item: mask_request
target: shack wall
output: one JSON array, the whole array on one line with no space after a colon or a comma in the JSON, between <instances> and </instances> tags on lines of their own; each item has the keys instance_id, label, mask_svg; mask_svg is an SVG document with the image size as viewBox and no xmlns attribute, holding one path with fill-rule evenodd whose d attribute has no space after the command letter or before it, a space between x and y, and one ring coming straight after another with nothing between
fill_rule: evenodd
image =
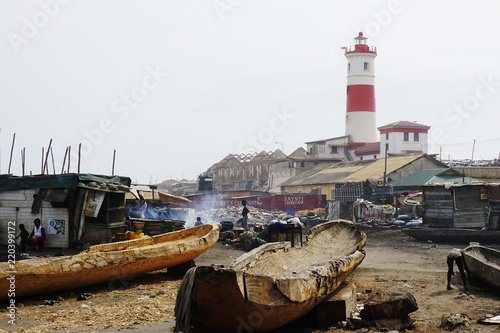
<instances>
[{"instance_id":1,"label":"shack wall","mask_svg":"<svg viewBox=\"0 0 500 333\"><path fill-rule=\"evenodd\" d=\"M433 186L431 187L424 187L424 204L423 223L439 227L460 228L479 228L484 227L486 218L485 213L486 204L480 200L480 186L468 186L454 187L447 189L443 186Z\"/></svg>"},{"instance_id":2,"label":"shack wall","mask_svg":"<svg viewBox=\"0 0 500 333\"><path fill-rule=\"evenodd\" d=\"M45 228L47 236L47 247L56 248L67 248L69 241L69 212L68 208L53 208L50 203L42 200L40 209L38 214L32 214L31 209L33 202L33 196L37 190L35 189L25 189L27 190L9 191L0 191L0 245L8 245L9 221L15 222L15 236L20 235L19 224L23 223L30 234L34 227L33 220L40 217L42 227ZM55 221L59 224L64 224L64 230L62 234L49 233L49 231L55 231L54 227L49 228L51 221ZM19 238L16 243L19 244Z\"/></svg>"}]
</instances>

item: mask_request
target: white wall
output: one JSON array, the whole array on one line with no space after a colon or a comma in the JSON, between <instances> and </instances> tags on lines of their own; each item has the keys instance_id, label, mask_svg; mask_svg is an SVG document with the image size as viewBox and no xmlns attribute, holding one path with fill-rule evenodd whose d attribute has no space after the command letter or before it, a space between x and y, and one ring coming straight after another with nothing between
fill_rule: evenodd
<instances>
[{"instance_id":1,"label":"white wall","mask_svg":"<svg viewBox=\"0 0 500 333\"><path fill-rule=\"evenodd\" d=\"M15 235L19 235L20 231L18 227L22 222L30 234L34 227L33 220L40 217L41 225L45 228L47 235L47 247L60 248L67 248L69 236L69 215L68 208L52 208L50 202L42 201L42 203L39 214L31 214L31 208L33 201L33 196L36 192L35 188L30 190L8 191L0 191L0 245L8 245L8 231L9 221L15 221L16 226ZM65 233L60 235L58 234L48 234L49 222L54 219L65 221ZM19 245L20 238L17 242ZM19 208L16 212L16 207Z\"/></svg>"},{"instance_id":2,"label":"white wall","mask_svg":"<svg viewBox=\"0 0 500 333\"><path fill-rule=\"evenodd\" d=\"M405 153L408 151L421 151L426 154L428 150L428 133L419 133L419 141L417 142L414 141L414 133L409 133L409 141L404 141L404 133L400 132L393 132L389 134L389 140L386 140L386 134L380 134L381 146L381 155L385 157L385 144L389 142L389 147L388 154L398 154Z\"/></svg>"}]
</instances>

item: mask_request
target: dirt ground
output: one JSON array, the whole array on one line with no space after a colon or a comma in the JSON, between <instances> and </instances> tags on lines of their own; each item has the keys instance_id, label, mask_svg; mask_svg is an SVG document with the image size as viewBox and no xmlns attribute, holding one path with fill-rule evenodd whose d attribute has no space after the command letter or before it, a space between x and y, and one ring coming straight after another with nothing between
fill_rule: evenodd
<instances>
[{"instance_id":1,"label":"dirt ground","mask_svg":"<svg viewBox=\"0 0 500 333\"><path fill-rule=\"evenodd\" d=\"M360 303L371 293L383 292L404 293L411 293L417 301L419 309L411 315L417 324L413 332L443 332L439 327L442 315L450 313L463 313L471 318L471 332L500 332L500 325L486 326L477 323L478 319L486 315L500 314L500 292L478 284L471 286L468 294L462 291L458 271L452 281L454 289L450 291L446 290L446 254L453 247L463 248L468 244L439 244L417 241L405 235L401 230L376 227L362 227L368 236L365 259L349 278L357 285ZM17 300L18 310L16 316L16 326L7 324L6 302L0 303L0 329L10 332L102 332L110 333L121 332L171 332L174 324L173 311L177 290L183 278L172 277L164 270L137 277L119 277L109 283L50 295L45 295ZM198 265L223 264L227 265L245 251L220 242L194 261ZM342 332L340 329L317 330L297 325L289 325L277 331L282 332ZM77 297L83 293L88 299L78 301ZM49 301L56 296L63 298L54 302ZM500 249L500 244L492 247Z\"/></svg>"}]
</instances>

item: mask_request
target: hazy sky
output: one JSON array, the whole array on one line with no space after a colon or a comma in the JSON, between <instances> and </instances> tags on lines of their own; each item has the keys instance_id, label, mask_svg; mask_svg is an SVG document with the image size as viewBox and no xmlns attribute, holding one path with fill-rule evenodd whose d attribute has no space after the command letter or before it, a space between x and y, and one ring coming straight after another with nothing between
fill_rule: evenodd
<instances>
[{"instance_id":1,"label":"hazy sky","mask_svg":"<svg viewBox=\"0 0 500 333\"><path fill-rule=\"evenodd\" d=\"M344 1L294 0L218 0L138 1L46 0L38 1L0 0L0 125L1 173L7 173L13 133L17 133L10 173L21 175L21 148L26 147L26 172L40 173L41 151L52 139L56 171L60 172L66 146L72 146L71 170L76 172L78 143L82 143L81 172L111 174L113 150L117 149L115 172L142 183L158 182L168 178L193 178L228 154L283 148L287 154L309 141L344 135L346 70L347 65L341 46L350 45L360 29L369 38L368 43L377 47L376 79L377 127L401 119L430 125L431 153L439 153L441 146L443 158L470 158L476 140L474 158L495 158L500 152L499 110L500 104L500 3L495 1L435 0Z\"/></svg>"}]
</instances>

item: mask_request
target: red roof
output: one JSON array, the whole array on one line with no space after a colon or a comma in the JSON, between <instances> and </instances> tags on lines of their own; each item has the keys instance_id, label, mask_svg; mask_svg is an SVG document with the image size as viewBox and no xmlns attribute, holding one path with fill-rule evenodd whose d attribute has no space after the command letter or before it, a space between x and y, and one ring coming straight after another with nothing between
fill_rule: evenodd
<instances>
[{"instance_id":1,"label":"red roof","mask_svg":"<svg viewBox=\"0 0 500 333\"><path fill-rule=\"evenodd\" d=\"M365 145L355 150L355 154L357 155L365 153L374 152L379 152L380 150L380 142L371 142L373 143L368 143Z\"/></svg>"},{"instance_id":2,"label":"red roof","mask_svg":"<svg viewBox=\"0 0 500 333\"><path fill-rule=\"evenodd\" d=\"M430 129L430 126L425 125L414 122L406 121L398 121L379 127L378 128L379 131L384 129L395 128L409 128L426 129Z\"/></svg>"}]
</instances>

